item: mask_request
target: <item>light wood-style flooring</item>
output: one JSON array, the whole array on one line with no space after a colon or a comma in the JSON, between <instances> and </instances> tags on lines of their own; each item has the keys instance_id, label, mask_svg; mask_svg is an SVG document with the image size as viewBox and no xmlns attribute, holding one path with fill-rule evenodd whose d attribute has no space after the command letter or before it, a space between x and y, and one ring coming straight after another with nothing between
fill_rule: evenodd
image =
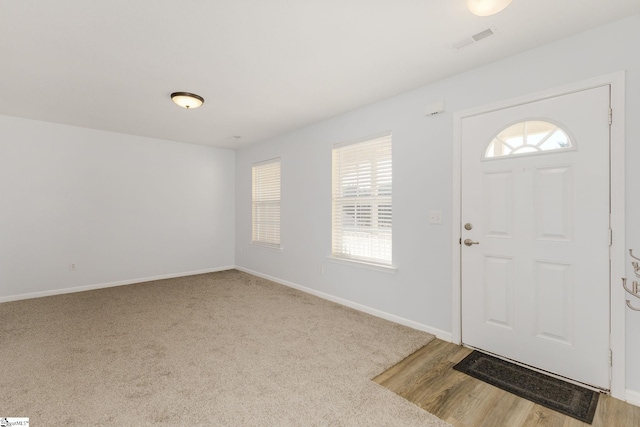
<instances>
[{"instance_id":1,"label":"light wood-style flooring","mask_svg":"<svg viewBox=\"0 0 640 427\"><path fill-rule=\"evenodd\" d=\"M456 427L521 427L528 426L583 427L587 424L526 400L452 369L453 366L469 354L472 350L436 339L377 377L373 380ZM592 427L640 427L640 407L633 406L606 395L601 394Z\"/></svg>"}]
</instances>

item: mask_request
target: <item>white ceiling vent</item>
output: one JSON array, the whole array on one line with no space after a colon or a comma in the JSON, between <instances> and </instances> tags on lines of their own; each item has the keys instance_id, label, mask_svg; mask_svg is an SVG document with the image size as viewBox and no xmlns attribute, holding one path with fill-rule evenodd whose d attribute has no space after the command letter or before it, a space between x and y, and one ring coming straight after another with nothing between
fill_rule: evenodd
<instances>
[{"instance_id":1,"label":"white ceiling vent","mask_svg":"<svg viewBox=\"0 0 640 427\"><path fill-rule=\"evenodd\" d=\"M496 34L496 30L492 28L487 28L487 29L465 38L457 42L452 45L454 49L458 50L475 43L488 37Z\"/></svg>"}]
</instances>

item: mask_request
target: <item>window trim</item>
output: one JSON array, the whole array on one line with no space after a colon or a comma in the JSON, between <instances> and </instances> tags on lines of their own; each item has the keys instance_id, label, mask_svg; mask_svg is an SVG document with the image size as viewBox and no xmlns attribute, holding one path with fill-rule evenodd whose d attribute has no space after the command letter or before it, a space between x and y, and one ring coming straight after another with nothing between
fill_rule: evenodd
<instances>
[{"instance_id":1,"label":"window trim","mask_svg":"<svg viewBox=\"0 0 640 427\"><path fill-rule=\"evenodd\" d=\"M389 130L363 137L333 144L331 153L332 157L331 174L332 179L331 192L331 241L330 254L327 258L332 261L343 264L382 271L395 273L396 269L393 258L393 190L392 177L391 180L390 193L388 202L381 204L389 204L391 207L391 223L389 228L391 251L390 259L362 257L339 253L334 253L335 245L336 223L335 224L336 210L336 184L335 179L337 174L341 174L340 171L336 171L336 165L334 162L334 156L335 150L384 138L389 138L390 149L391 177L392 175L392 131ZM373 198L372 208L372 212L378 212L380 204L376 201L378 195L374 196L361 196L364 201L368 197ZM352 197L355 205L358 205L358 196ZM372 215L372 220L378 214Z\"/></svg>"},{"instance_id":2,"label":"window trim","mask_svg":"<svg viewBox=\"0 0 640 427\"><path fill-rule=\"evenodd\" d=\"M331 262L338 264L347 265L356 267L364 269L379 271L391 274L396 274L398 267L394 264L390 265L364 261L357 259L335 256L337 255L330 255L325 258Z\"/></svg>"},{"instance_id":3,"label":"window trim","mask_svg":"<svg viewBox=\"0 0 640 427\"><path fill-rule=\"evenodd\" d=\"M251 184L251 245L278 251L282 251L281 224L282 180L282 167L281 158L279 157L253 163L251 167L251 176L252 174ZM255 176L256 168L267 166L267 165L278 164L278 197L277 201L278 205L278 236L277 234L278 243L271 242L263 240L255 240L254 241L257 215L255 211L256 204L262 202L255 199ZM266 220L262 219L263 223Z\"/></svg>"}]
</instances>

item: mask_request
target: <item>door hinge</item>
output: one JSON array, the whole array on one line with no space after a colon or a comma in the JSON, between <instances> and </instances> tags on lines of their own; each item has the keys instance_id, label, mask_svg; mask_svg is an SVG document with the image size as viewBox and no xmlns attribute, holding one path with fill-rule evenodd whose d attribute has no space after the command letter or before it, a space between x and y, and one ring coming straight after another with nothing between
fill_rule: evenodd
<instances>
[{"instance_id":1,"label":"door hinge","mask_svg":"<svg viewBox=\"0 0 640 427\"><path fill-rule=\"evenodd\" d=\"M612 117L613 111L612 113L612 108L609 108L608 113L608 122L610 126L612 123Z\"/></svg>"},{"instance_id":2,"label":"door hinge","mask_svg":"<svg viewBox=\"0 0 640 427\"><path fill-rule=\"evenodd\" d=\"M609 349L608 360L609 366L612 367L613 358L612 357L612 351L613 350Z\"/></svg>"},{"instance_id":3,"label":"door hinge","mask_svg":"<svg viewBox=\"0 0 640 427\"><path fill-rule=\"evenodd\" d=\"M613 240L613 232L611 228L609 228L609 246L612 246Z\"/></svg>"}]
</instances>

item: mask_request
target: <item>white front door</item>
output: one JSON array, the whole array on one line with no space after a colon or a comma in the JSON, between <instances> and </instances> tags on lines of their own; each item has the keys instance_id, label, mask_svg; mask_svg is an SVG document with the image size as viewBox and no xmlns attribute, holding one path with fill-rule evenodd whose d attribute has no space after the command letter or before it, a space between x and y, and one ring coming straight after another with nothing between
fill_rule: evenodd
<instances>
[{"instance_id":1,"label":"white front door","mask_svg":"<svg viewBox=\"0 0 640 427\"><path fill-rule=\"evenodd\" d=\"M604 389L610 389L609 370L609 135L610 86L595 88L468 117L462 120L461 262L462 286L462 339L464 344L553 373Z\"/></svg>"}]
</instances>

